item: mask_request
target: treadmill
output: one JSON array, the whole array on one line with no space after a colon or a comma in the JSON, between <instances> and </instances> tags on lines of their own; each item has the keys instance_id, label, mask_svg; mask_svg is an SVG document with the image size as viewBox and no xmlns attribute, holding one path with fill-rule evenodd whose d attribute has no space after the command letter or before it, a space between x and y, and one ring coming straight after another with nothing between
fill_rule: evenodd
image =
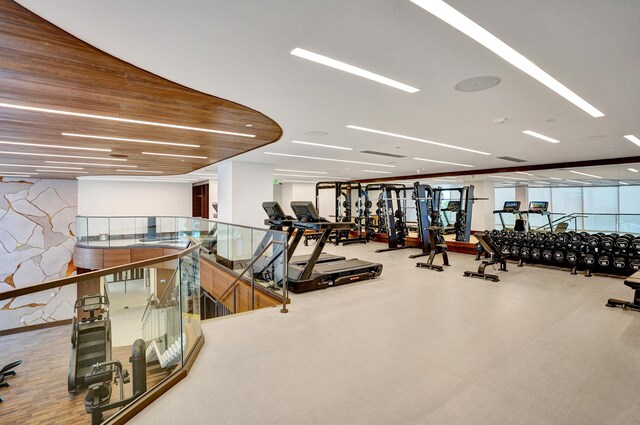
<instances>
[{"instance_id":1,"label":"treadmill","mask_svg":"<svg viewBox=\"0 0 640 425\"><path fill-rule=\"evenodd\" d=\"M508 227L506 226L503 214L513 214L518 219L522 219L522 211L520 211L521 201L505 201L502 210L494 210L492 214L498 214L500 219L501 223L503 229L508 229Z\"/></svg>"},{"instance_id":2,"label":"treadmill","mask_svg":"<svg viewBox=\"0 0 640 425\"><path fill-rule=\"evenodd\" d=\"M356 259L326 262L320 264L316 261L320 258L323 249L333 231L348 230L354 227L354 223L342 222L338 223L330 222L320 217L312 203L307 201L293 201L290 206L298 219L291 224L297 229L321 231L322 235L318 241L312 254L307 263L303 265L289 264L288 273L288 285L290 292L299 293L369 279L373 279L381 274L383 268L382 264Z\"/></svg>"},{"instance_id":3,"label":"treadmill","mask_svg":"<svg viewBox=\"0 0 640 425\"><path fill-rule=\"evenodd\" d=\"M289 243L287 252L288 256L289 264L303 266L309 261L312 255L301 255L295 256L293 255L298 245L304 234L305 228L297 228L293 226L294 218L287 215L277 201L269 201L263 202L262 206L269 218L264 221L265 225L268 225L270 230L275 230L282 231L286 228ZM347 257L329 254L325 253L321 253L315 263L322 263L334 261L345 260ZM259 249L266 245L267 241L264 245L260 245ZM265 235L266 239L270 235Z\"/></svg>"}]
</instances>

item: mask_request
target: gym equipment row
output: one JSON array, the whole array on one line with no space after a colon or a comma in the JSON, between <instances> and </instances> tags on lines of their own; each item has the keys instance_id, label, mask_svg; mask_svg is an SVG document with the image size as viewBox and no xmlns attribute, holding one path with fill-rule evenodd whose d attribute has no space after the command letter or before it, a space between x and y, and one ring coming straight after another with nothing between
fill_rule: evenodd
<instances>
[{"instance_id":1,"label":"gym equipment row","mask_svg":"<svg viewBox=\"0 0 640 425\"><path fill-rule=\"evenodd\" d=\"M504 215L511 214L515 217L515 224L513 230L520 231L531 231L530 220L529 221L530 215L540 215L547 218L548 224L542 227L546 227L556 233L564 232L568 227L568 222L559 223L554 227L551 216L551 214L548 210L549 202L545 201L533 201L529 202L528 210L520 210L521 205L521 201L506 201L501 210L494 210L492 214L498 214L501 223L502 229L508 229L508 226L505 224Z\"/></svg>"},{"instance_id":2,"label":"gym equipment row","mask_svg":"<svg viewBox=\"0 0 640 425\"><path fill-rule=\"evenodd\" d=\"M503 229L488 232L491 239L503 255L511 259L519 261L519 266L528 263L538 263L571 268L572 275L583 269L586 276L591 276L592 272L620 275L628 275L640 269L640 237L629 234L624 235L599 233L591 234L584 232L543 233L507 230ZM481 244L477 244L478 258L485 252L484 248Z\"/></svg>"},{"instance_id":3,"label":"gym equipment row","mask_svg":"<svg viewBox=\"0 0 640 425\"><path fill-rule=\"evenodd\" d=\"M368 195L363 192L362 187L360 183L335 182L320 182L316 184L316 206L319 210L320 202L320 191L330 189L334 191L335 203L335 223L352 223L355 225L344 230L335 231L334 242L337 246L341 243L345 245L353 243L365 243L369 242L371 232L368 231L367 227L369 223L371 203L368 199ZM352 216L352 196L355 200L356 214ZM357 234L355 237L350 236L354 226Z\"/></svg>"},{"instance_id":4,"label":"gym equipment row","mask_svg":"<svg viewBox=\"0 0 640 425\"><path fill-rule=\"evenodd\" d=\"M351 230L356 225L352 222L330 222L318 215L317 211L311 202L303 201L294 201L290 203L296 219L286 215L278 203L269 201L263 203L263 207L269 218L264 221L272 230L282 230L286 228L289 241L287 253L288 263L288 289L295 293L305 292L378 277L382 272L382 264L369 262L357 259L346 259L342 257L324 253L323 249L333 231ZM311 255L307 256L293 256L294 252L306 230L319 231L321 235ZM282 265L283 259L282 255L274 254L271 258L270 264L274 274L282 267L272 266L278 260ZM276 275L274 281L282 283L283 278ZM265 270L259 270L254 273L262 274Z\"/></svg>"},{"instance_id":5,"label":"gym equipment row","mask_svg":"<svg viewBox=\"0 0 640 425\"><path fill-rule=\"evenodd\" d=\"M16 367L22 364L22 360L17 360L19 361L12 362L4 366L0 371L0 388L7 388L11 386L9 382L6 381L6 377L14 376L17 374L14 370ZM0 396L0 404L5 400Z\"/></svg>"}]
</instances>

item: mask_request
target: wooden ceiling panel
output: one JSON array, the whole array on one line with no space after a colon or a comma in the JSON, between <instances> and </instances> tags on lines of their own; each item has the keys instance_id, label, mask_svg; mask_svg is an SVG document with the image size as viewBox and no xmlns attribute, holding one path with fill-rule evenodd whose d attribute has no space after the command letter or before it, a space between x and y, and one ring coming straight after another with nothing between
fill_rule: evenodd
<instances>
[{"instance_id":1,"label":"wooden ceiling panel","mask_svg":"<svg viewBox=\"0 0 640 425\"><path fill-rule=\"evenodd\" d=\"M140 171L163 171L165 175L183 174L276 141L281 137L282 131L278 124L263 114L241 105L187 88L140 69L103 52L76 38L10 0L0 0L0 103L70 112L255 135L255 138L199 131L17 109L0 105L0 141L113 149L106 152L0 144L0 151L95 157L126 156L126 162L0 154L0 164L52 165L45 160L136 165ZM68 133L201 145L196 148L63 136ZM111 167L79 166L91 175L127 175ZM208 159L174 158L144 155L142 151L184 155L204 156ZM75 178L73 174L39 172L38 178ZM20 171L29 169L8 168L0 166L0 171Z\"/></svg>"}]
</instances>

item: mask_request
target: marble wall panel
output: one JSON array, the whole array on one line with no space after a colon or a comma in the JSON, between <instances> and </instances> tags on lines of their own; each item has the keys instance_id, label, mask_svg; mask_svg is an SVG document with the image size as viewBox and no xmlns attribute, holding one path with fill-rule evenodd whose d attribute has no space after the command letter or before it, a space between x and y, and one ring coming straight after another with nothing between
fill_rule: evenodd
<instances>
[{"instance_id":1,"label":"marble wall panel","mask_svg":"<svg viewBox=\"0 0 640 425\"><path fill-rule=\"evenodd\" d=\"M77 181L71 180L28 179L0 177L0 292L30 286L40 283L73 275L76 269L72 259L75 241L77 206ZM0 302L0 330L44 323L72 318L73 306L77 294L75 284L64 287L41 292Z\"/></svg>"}]
</instances>

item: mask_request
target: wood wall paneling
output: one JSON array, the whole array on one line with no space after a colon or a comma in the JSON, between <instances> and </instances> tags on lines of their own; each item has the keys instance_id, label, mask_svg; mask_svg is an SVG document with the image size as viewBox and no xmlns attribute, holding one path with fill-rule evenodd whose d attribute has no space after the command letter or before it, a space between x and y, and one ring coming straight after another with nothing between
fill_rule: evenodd
<instances>
[{"instance_id":1,"label":"wood wall paneling","mask_svg":"<svg viewBox=\"0 0 640 425\"><path fill-rule=\"evenodd\" d=\"M103 264L104 268L113 267L126 264L131 263L130 248L115 249L117 248L113 248L109 249L103 249Z\"/></svg>"}]
</instances>

